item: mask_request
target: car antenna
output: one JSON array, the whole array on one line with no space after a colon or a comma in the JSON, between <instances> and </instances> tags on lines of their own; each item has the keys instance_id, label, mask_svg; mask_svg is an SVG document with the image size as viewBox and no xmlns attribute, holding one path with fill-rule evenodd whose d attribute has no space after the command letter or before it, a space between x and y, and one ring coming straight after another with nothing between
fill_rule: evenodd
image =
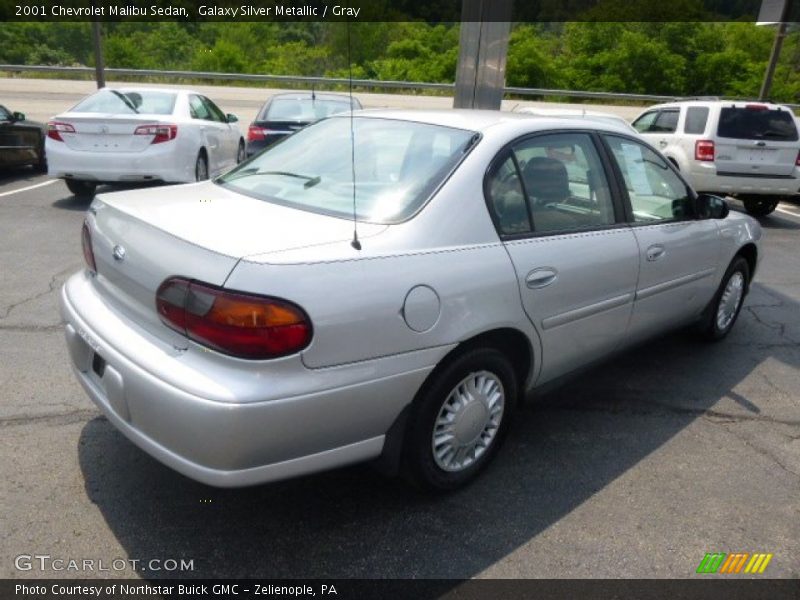
<instances>
[{"instance_id":1,"label":"car antenna","mask_svg":"<svg viewBox=\"0 0 800 600\"><path fill-rule=\"evenodd\" d=\"M351 150L351 163L353 194L353 238L350 245L356 250L360 251L362 247L358 238L357 229L356 187L355 150L353 107L353 99L352 90L353 86L351 52L350 22L346 21L347 35L347 52L349 79L350 124Z\"/></svg>"}]
</instances>

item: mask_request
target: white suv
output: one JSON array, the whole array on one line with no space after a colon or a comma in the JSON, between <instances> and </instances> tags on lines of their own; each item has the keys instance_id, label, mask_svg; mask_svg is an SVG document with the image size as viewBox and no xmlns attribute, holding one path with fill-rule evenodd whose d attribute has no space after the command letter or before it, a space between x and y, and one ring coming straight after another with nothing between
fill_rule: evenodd
<instances>
[{"instance_id":1,"label":"white suv","mask_svg":"<svg viewBox=\"0 0 800 600\"><path fill-rule=\"evenodd\" d=\"M736 196L742 200L747 211L757 217L771 213L782 198L794 196L800 193L800 140L795 116L788 107L762 102L711 100L693 100L668 103L650 107L634 120L633 125L636 130L658 148L674 163L696 191Z\"/></svg>"}]
</instances>

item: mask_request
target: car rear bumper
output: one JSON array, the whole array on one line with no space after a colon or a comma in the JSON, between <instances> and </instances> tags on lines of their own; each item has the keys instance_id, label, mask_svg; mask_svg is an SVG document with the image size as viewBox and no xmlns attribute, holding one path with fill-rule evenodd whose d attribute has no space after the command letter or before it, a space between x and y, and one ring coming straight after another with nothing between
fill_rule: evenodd
<instances>
[{"instance_id":1,"label":"car rear bumper","mask_svg":"<svg viewBox=\"0 0 800 600\"><path fill-rule=\"evenodd\" d=\"M689 173L690 182L695 190L699 192L724 192L728 194L757 194L786 196L800 193L800 175L796 168L791 176L772 177L768 176L744 176L736 174L719 173L713 164L705 168Z\"/></svg>"},{"instance_id":2,"label":"car rear bumper","mask_svg":"<svg viewBox=\"0 0 800 600\"><path fill-rule=\"evenodd\" d=\"M377 457L382 451L385 434L448 347L431 349L334 368L312 370L303 366L300 355L258 364L256 378L252 378L253 362L226 358L195 346L183 351L173 349L119 315L99 297L87 272L78 273L69 279L61 291L61 308L66 324L66 339L74 372L87 393L115 427L153 457L190 478L218 487L246 486L324 470ZM274 391L281 383L269 379L276 376L294 377L301 387L290 396L274 397ZM239 401L236 391L245 378L261 382L254 392L258 400ZM243 363L241 368L219 368L220 361Z\"/></svg>"},{"instance_id":3,"label":"car rear bumper","mask_svg":"<svg viewBox=\"0 0 800 600\"><path fill-rule=\"evenodd\" d=\"M178 149L170 142L145 149L141 152L98 152L78 151L70 149L63 143L47 143L48 173L53 178L68 178L101 182L128 182L147 181L184 182L194 181L193 162L190 169L185 160L180 160Z\"/></svg>"}]
</instances>

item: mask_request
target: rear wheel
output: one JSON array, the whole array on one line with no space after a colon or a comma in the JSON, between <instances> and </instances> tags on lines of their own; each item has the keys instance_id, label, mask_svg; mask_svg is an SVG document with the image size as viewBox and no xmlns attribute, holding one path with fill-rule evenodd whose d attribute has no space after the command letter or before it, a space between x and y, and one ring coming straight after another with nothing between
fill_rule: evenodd
<instances>
[{"instance_id":1,"label":"rear wheel","mask_svg":"<svg viewBox=\"0 0 800 600\"><path fill-rule=\"evenodd\" d=\"M779 198L771 196L750 196L742 198L745 209L751 215L759 217L768 215L775 210L779 202Z\"/></svg>"},{"instance_id":2,"label":"rear wheel","mask_svg":"<svg viewBox=\"0 0 800 600\"><path fill-rule=\"evenodd\" d=\"M195 171L196 181L203 181L209 179L208 165L208 161L205 154L202 150L198 155L195 167Z\"/></svg>"},{"instance_id":3,"label":"rear wheel","mask_svg":"<svg viewBox=\"0 0 800 600\"><path fill-rule=\"evenodd\" d=\"M96 189L96 183L84 180L66 179L64 180L70 192L77 198L86 199L93 197Z\"/></svg>"},{"instance_id":4,"label":"rear wheel","mask_svg":"<svg viewBox=\"0 0 800 600\"><path fill-rule=\"evenodd\" d=\"M237 164L238 164L244 161L246 156L245 155L245 142L242 140L240 140L237 153L237 158L236 160Z\"/></svg>"},{"instance_id":5,"label":"rear wheel","mask_svg":"<svg viewBox=\"0 0 800 600\"><path fill-rule=\"evenodd\" d=\"M738 318L749 283L750 270L747 262L742 256L737 256L730 264L712 301L704 313L699 325L699 330L703 337L711 341L720 340L727 336Z\"/></svg>"},{"instance_id":6,"label":"rear wheel","mask_svg":"<svg viewBox=\"0 0 800 600\"><path fill-rule=\"evenodd\" d=\"M39 173L46 173L48 169L48 166L46 157L45 146L43 142L39 148L38 155L38 160L34 165L34 169Z\"/></svg>"},{"instance_id":7,"label":"rear wheel","mask_svg":"<svg viewBox=\"0 0 800 600\"><path fill-rule=\"evenodd\" d=\"M435 373L416 398L410 415L404 450L404 465L406 474L412 482L424 488L435 491L453 490L468 483L493 459L509 427L517 395L517 382L513 367L504 354L493 348L477 348L464 353Z\"/></svg>"}]
</instances>

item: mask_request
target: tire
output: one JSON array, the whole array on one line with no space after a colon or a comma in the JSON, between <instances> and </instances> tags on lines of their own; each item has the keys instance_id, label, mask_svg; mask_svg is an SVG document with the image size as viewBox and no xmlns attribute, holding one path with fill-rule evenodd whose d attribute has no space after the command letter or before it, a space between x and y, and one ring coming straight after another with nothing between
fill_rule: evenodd
<instances>
[{"instance_id":1,"label":"tire","mask_svg":"<svg viewBox=\"0 0 800 600\"><path fill-rule=\"evenodd\" d=\"M236 164L239 164L244 161L246 157L245 142L242 140L240 140L237 152Z\"/></svg>"},{"instance_id":2,"label":"tire","mask_svg":"<svg viewBox=\"0 0 800 600\"><path fill-rule=\"evenodd\" d=\"M197 157L195 167L195 175L196 181L203 181L209 179L208 164L208 160L204 152L201 150Z\"/></svg>"},{"instance_id":3,"label":"tire","mask_svg":"<svg viewBox=\"0 0 800 600\"><path fill-rule=\"evenodd\" d=\"M97 184L89 181L70 179L65 179L66 186L75 197L81 199L89 199L93 197L96 189Z\"/></svg>"},{"instance_id":4,"label":"tire","mask_svg":"<svg viewBox=\"0 0 800 600\"><path fill-rule=\"evenodd\" d=\"M718 341L726 337L735 324L741 310L749 285L750 270L747 262L742 256L737 256L730 264L713 299L704 312L698 325L698 329L703 338L709 341Z\"/></svg>"},{"instance_id":5,"label":"tire","mask_svg":"<svg viewBox=\"0 0 800 600\"><path fill-rule=\"evenodd\" d=\"M466 484L491 462L506 435L511 422L518 392L517 378L511 363L499 350L488 348L472 348L435 371L419 392L412 405L404 443L403 472L412 483L426 490L440 492L454 490Z\"/></svg>"},{"instance_id":6,"label":"tire","mask_svg":"<svg viewBox=\"0 0 800 600\"><path fill-rule=\"evenodd\" d=\"M43 142L39 149L38 158L37 162L33 164L34 170L38 173L47 173L48 169L48 165L46 155L44 143Z\"/></svg>"},{"instance_id":7,"label":"tire","mask_svg":"<svg viewBox=\"0 0 800 600\"><path fill-rule=\"evenodd\" d=\"M779 201L779 198L768 196L754 196L742 198L745 209L751 216L761 217L765 216L773 212L778 205Z\"/></svg>"}]
</instances>

